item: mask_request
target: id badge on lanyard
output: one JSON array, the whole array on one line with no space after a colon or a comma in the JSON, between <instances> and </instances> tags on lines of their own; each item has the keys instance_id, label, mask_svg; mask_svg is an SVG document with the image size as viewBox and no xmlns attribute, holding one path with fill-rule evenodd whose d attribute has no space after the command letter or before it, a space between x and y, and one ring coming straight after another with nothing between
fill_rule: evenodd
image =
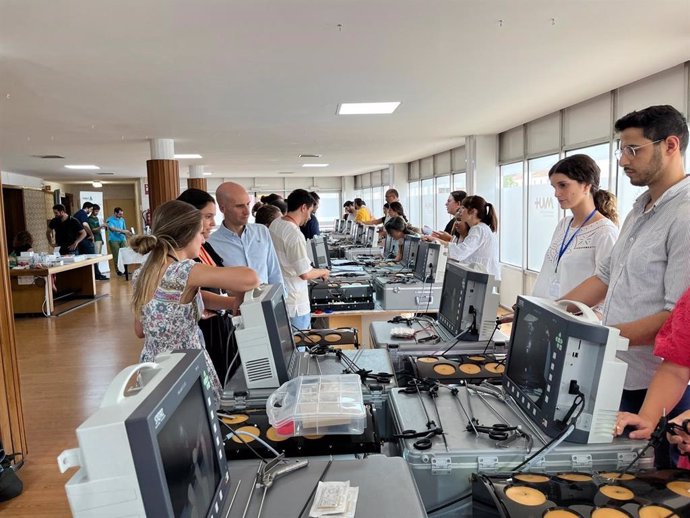
<instances>
[{"instance_id":1,"label":"id badge on lanyard","mask_svg":"<svg viewBox=\"0 0 690 518\"><path fill-rule=\"evenodd\" d=\"M560 282L558 278L557 277L553 279L552 280L549 289L549 295L552 300L556 300L560 298Z\"/></svg>"}]
</instances>

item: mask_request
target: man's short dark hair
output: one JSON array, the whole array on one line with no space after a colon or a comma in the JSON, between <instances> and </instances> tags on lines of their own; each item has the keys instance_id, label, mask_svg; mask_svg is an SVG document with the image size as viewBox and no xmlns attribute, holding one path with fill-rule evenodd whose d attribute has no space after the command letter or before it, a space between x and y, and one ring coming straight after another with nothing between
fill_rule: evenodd
<instances>
[{"instance_id":1,"label":"man's short dark hair","mask_svg":"<svg viewBox=\"0 0 690 518\"><path fill-rule=\"evenodd\" d=\"M308 208L312 207L315 203L310 193L304 189L296 189L290 193L287 199L287 206L288 212L292 212L298 210L303 205L307 205Z\"/></svg>"},{"instance_id":2,"label":"man's short dark hair","mask_svg":"<svg viewBox=\"0 0 690 518\"><path fill-rule=\"evenodd\" d=\"M399 194L397 190L395 188L391 188L386 191L385 195L391 194L395 196L397 198L399 198Z\"/></svg>"},{"instance_id":3,"label":"man's short dark hair","mask_svg":"<svg viewBox=\"0 0 690 518\"><path fill-rule=\"evenodd\" d=\"M97 204L93 204L92 207L93 210L99 210L102 208Z\"/></svg>"},{"instance_id":4,"label":"man's short dark hair","mask_svg":"<svg viewBox=\"0 0 690 518\"><path fill-rule=\"evenodd\" d=\"M283 215L287 213L288 209L288 205L286 201L283 199L274 199L274 200L266 204L271 205L277 207Z\"/></svg>"},{"instance_id":5,"label":"man's short dark hair","mask_svg":"<svg viewBox=\"0 0 690 518\"><path fill-rule=\"evenodd\" d=\"M86 209L93 208L93 203L86 201L88 202L84 202L82 206L82 209Z\"/></svg>"},{"instance_id":6,"label":"man's short dark hair","mask_svg":"<svg viewBox=\"0 0 690 518\"><path fill-rule=\"evenodd\" d=\"M52 210L62 212L66 212L66 207L62 204L55 204L52 209Z\"/></svg>"},{"instance_id":7,"label":"man's short dark hair","mask_svg":"<svg viewBox=\"0 0 690 518\"><path fill-rule=\"evenodd\" d=\"M360 198L356 198L355 197L354 202L355 207L359 207L366 206L366 203Z\"/></svg>"},{"instance_id":8,"label":"man's short dark hair","mask_svg":"<svg viewBox=\"0 0 690 518\"><path fill-rule=\"evenodd\" d=\"M264 225L269 226L272 221L282 216L280 209L276 206L272 204L263 204L256 212L255 223Z\"/></svg>"},{"instance_id":9,"label":"man's short dark hair","mask_svg":"<svg viewBox=\"0 0 690 518\"><path fill-rule=\"evenodd\" d=\"M685 117L676 109L672 106L668 105L656 105L638 111L634 111L622 117L615 122L614 129L619 133L629 128L642 128L643 136L652 141L662 140L670 136L677 136L680 142L680 152L682 156L685 152L688 145L688 126Z\"/></svg>"},{"instance_id":10,"label":"man's short dark hair","mask_svg":"<svg viewBox=\"0 0 690 518\"><path fill-rule=\"evenodd\" d=\"M196 208L200 210L205 207L209 203L215 203L214 198L207 192L203 190L194 188L189 188L183 192L178 196L177 200L186 202L192 205Z\"/></svg>"},{"instance_id":11,"label":"man's short dark hair","mask_svg":"<svg viewBox=\"0 0 690 518\"><path fill-rule=\"evenodd\" d=\"M114 210L114 214L116 214L120 212L123 212L123 209L120 207L115 207Z\"/></svg>"},{"instance_id":12,"label":"man's short dark hair","mask_svg":"<svg viewBox=\"0 0 690 518\"><path fill-rule=\"evenodd\" d=\"M355 205L354 204L354 202L350 200L347 200L343 205L344 208L351 206Z\"/></svg>"}]
</instances>

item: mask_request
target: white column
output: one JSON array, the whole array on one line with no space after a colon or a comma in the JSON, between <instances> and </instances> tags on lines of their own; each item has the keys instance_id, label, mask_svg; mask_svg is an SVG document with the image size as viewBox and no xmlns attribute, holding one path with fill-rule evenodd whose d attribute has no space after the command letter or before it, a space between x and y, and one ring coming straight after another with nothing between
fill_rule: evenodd
<instances>
[{"instance_id":1,"label":"white column","mask_svg":"<svg viewBox=\"0 0 690 518\"><path fill-rule=\"evenodd\" d=\"M205 166L204 165L200 165L194 164L196 165L190 165L188 166L189 174L189 178L200 179L204 178L204 170Z\"/></svg>"},{"instance_id":2,"label":"white column","mask_svg":"<svg viewBox=\"0 0 690 518\"><path fill-rule=\"evenodd\" d=\"M151 139L150 142L151 160L174 160L174 139Z\"/></svg>"}]
</instances>

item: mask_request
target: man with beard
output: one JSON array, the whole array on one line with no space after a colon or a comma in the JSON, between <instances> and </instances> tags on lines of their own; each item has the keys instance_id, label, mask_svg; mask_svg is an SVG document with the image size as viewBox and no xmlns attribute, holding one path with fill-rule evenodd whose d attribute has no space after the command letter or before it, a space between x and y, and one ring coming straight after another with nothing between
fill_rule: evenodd
<instances>
[{"instance_id":1,"label":"man with beard","mask_svg":"<svg viewBox=\"0 0 690 518\"><path fill-rule=\"evenodd\" d=\"M615 152L620 165L633 185L649 188L636 201L621 230L619 238L608 259L604 260L594 275L565 295L564 299L577 300L592 306L604 300L603 323L620 329L622 335L630 340L630 349L617 355L629 365L621 405L621 411L637 413L641 407L651 380L662 361L653 354L654 338L683 293L690 285L690 269L687 264L690 253L690 179L683 170L683 157L688 144L688 125L683 115L674 108L668 105L651 107L625 115L614 124L620 136L620 149ZM687 390L676 409L690 408L690 395ZM675 377L673 371L661 374ZM661 368L669 370L669 363ZM671 407L666 412L672 417Z\"/></svg>"}]
</instances>

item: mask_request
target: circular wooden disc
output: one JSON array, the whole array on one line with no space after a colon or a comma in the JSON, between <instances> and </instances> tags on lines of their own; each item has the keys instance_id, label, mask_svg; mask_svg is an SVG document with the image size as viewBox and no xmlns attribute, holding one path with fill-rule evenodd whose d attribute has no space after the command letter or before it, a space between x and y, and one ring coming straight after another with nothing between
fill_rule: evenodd
<instances>
[{"instance_id":1,"label":"circular wooden disc","mask_svg":"<svg viewBox=\"0 0 690 518\"><path fill-rule=\"evenodd\" d=\"M249 416L245 414L235 414L231 415L225 416L220 416L220 418L225 424L232 425L236 425L248 421Z\"/></svg>"},{"instance_id":2,"label":"circular wooden disc","mask_svg":"<svg viewBox=\"0 0 690 518\"><path fill-rule=\"evenodd\" d=\"M600 487L599 486L599 491L604 495L609 498L617 500L632 500L636 495L629 489L621 486L613 485L605 485Z\"/></svg>"},{"instance_id":3,"label":"circular wooden disc","mask_svg":"<svg viewBox=\"0 0 690 518\"><path fill-rule=\"evenodd\" d=\"M481 372L481 368L477 365L469 363L465 364L463 364L459 365L458 369L462 372L466 374L471 374L469 375L477 374Z\"/></svg>"},{"instance_id":4,"label":"circular wooden disc","mask_svg":"<svg viewBox=\"0 0 690 518\"><path fill-rule=\"evenodd\" d=\"M556 476L561 479L573 482L588 482L592 480L592 477L589 475L578 473L563 473Z\"/></svg>"},{"instance_id":5,"label":"circular wooden disc","mask_svg":"<svg viewBox=\"0 0 690 518\"><path fill-rule=\"evenodd\" d=\"M608 472L604 472L599 475L603 478L611 480L630 481L635 479L636 477L630 473Z\"/></svg>"},{"instance_id":6,"label":"circular wooden disc","mask_svg":"<svg viewBox=\"0 0 690 518\"><path fill-rule=\"evenodd\" d=\"M436 357L432 356L426 356L422 357L419 357L417 361L423 363L435 363L439 361L440 360Z\"/></svg>"},{"instance_id":7,"label":"circular wooden disc","mask_svg":"<svg viewBox=\"0 0 690 518\"><path fill-rule=\"evenodd\" d=\"M544 504L546 501L546 496L540 491L536 489L524 486L509 486L505 491L506 496L511 500L519 504L527 506L538 506Z\"/></svg>"},{"instance_id":8,"label":"circular wooden disc","mask_svg":"<svg viewBox=\"0 0 690 518\"><path fill-rule=\"evenodd\" d=\"M311 440L317 440L322 438L325 436L322 434L318 435L314 434L316 435L306 435L302 436L306 439Z\"/></svg>"},{"instance_id":9,"label":"circular wooden disc","mask_svg":"<svg viewBox=\"0 0 690 518\"><path fill-rule=\"evenodd\" d=\"M314 343L318 343L320 342L322 337L318 334L313 333L308 335L307 334L307 339L312 342Z\"/></svg>"},{"instance_id":10,"label":"circular wooden disc","mask_svg":"<svg viewBox=\"0 0 690 518\"><path fill-rule=\"evenodd\" d=\"M551 479L547 476L539 474L527 473L520 473L513 476L514 479L522 482L535 483L543 483L547 482Z\"/></svg>"},{"instance_id":11,"label":"circular wooden disc","mask_svg":"<svg viewBox=\"0 0 690 518\"><path fill-rule=\"evenodd\" d=\"M447 376L455 374L455 368L453 365L445 364L438 364L433 367L434 372L440 375Z\"/></svg>"},{"instance_id":12,"label":"circular wooden disc","mask_svg":"<svg viewBox=\"0 0 690 518\"><path fill-rule=\"evenodd\" d=\"M293 339L294 339L295 344L299 344L302 340L302 339L301 335L297 334L298 335L294 335Z\"/></svg>"},{"instance_id":13,"label":"circular wooden disc","mask_svg":"<svg viewBox=\"0 0 690 518\"><path fill-rule=\"evenodd\" d=\"M234 431L239 432L245 432L250 434L255 437L259 437L261 433L259 429L253 426L243 426ZM252 442L256 439L247 435L242 434L240 439L237 435L233 434L231 438L233 441L239 444Z\"/></svg>"},{"instance_id":14,"label":"circular wooden disc","mask_svg":"<svg viewBox=\"0 0 690 518\"><path fill-rule=\"evenodd\" d=\"M598 508L593 511L590 518L631 518L629 514L621 510L607 507Z\"/></svg>"},{"instance_id":15,"label":"circular wooden disc","mask_svg":"<svg viewBox=\"0 0 690 518\"><path fill-rule=\"evenodd\" d=\"M492 373L497 373L499 374L504 372L505 370L505 365L494 362L486 363L483 367L488 371Z\"/></svg>"},{"instance_id":16,"label":"circular wooden disc","mask_svg":"<svg viewBox=\"0 0 690 518\"><path fill-rule=\"evenodd\" d=\"M673 513L672 509L658 505L648 505L639 508L638 513L640 518L679 518L679 514Z\"/></svg>"},{"instance_id":17,"label":"circular wooden disc","mask_svg":"<svg viewBox=\"0 0 690 518\"><path fill-rule=\"evenodd\" d=\"M542 516L542 518L583 518L580 514L572 510L564 508L553 508L546 511Z\"/></svg>"},{"instance_id":18,"label":"circular wooden disc","mask_svg":"<svg viewBox=\"0 0 690 518\"><path fill-rule=\"evenodd\" d=\"M337 333L329 333L331 334L327 334L324 338L325 341L330 342L337 342L341 340L342 339L342 335Z\"/></svg>"},{"instance_id":19,"label":"circular wooden disc","mask_svg":"<svg viewBox=\"0 0 690 518\"><path fill-rule=\"evenodd\" d=\"M273 442L281 442L286 440L290 437L289 436L285 436L278 434L275 428L271 426L266 432L266 435L267 439Z\"/></svg>"},{"instance_id":20,"label":"circular wooden disc","mask_svg":"<svg viewBox=\"0 0 690 518\"><path fill-rule=\"evenodd\" d=\"M666 487L670 490L677 494L690 499L690 481L673 481L668 483Z\"/></svg>"},{"instance_id":21,"label":"circular wooden disc","mask_svg":"<svg viewBox=\"0 0 690 518\"><path fill-rule=\"evenodd\" d=\"M473 355L468 357L468 359L472 361L485 361L486 359L486 357L482 355Z\"/></svg>"}]
</instances>

